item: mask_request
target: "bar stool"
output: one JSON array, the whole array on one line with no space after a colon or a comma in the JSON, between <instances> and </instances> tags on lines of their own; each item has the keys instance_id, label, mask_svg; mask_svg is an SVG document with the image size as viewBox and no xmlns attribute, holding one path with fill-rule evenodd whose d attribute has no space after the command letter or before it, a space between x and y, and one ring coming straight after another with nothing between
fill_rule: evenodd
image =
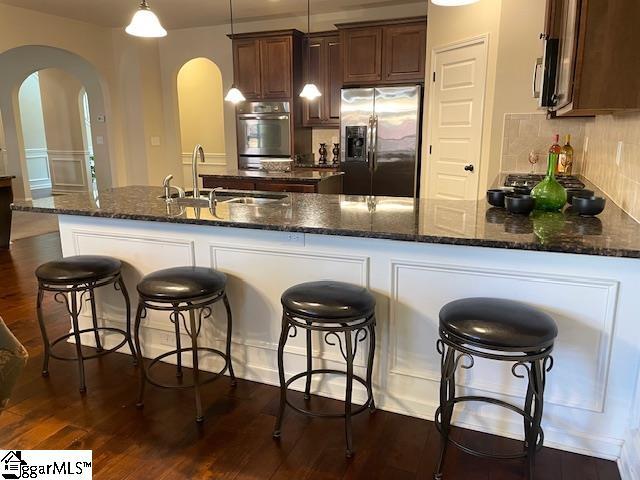
<instances>
[{"instance_id":1,"label":"bar stool","mask_svg":"<svg viewBox=\"0 0 640 480\"><path fill-rule=\"evenodd\" d=\"M232 387L236 384L231 358L232 315L226 292L226 275L209 268L188 266L171 268L157 271L145 276L138 285L139 301L134 328L134 335L141 372L139 395L137 405L142 408L145 385L147 382L158 387L183 389L190 388L195 389L196 420L199 424L203 418L200 390L202 386L215 380L228 371L231 379ZM139 337L141 320L147 316L147 310L167 311L175 329L176 348L152 359L145 368ZM204 320L209 319L212 315L212 305L223 300L227 315L226 352L211 348L199 347L197 340ZM193 382L186 384L171 384L163 383L153 378L150 371L158 362L172 355L177 355L176 377L182 378L182 355L186 352L191 352L193 369ZM211 378L205 381L200 381L199 356L203 351L219 355L225 362L224 367ZM191 347L183 348L181 344L180 321L191 339ZM188 326L183 312L188 312L190 322Z\"/></svg>"},{"instance_id":2,"label":"bar stool","mask_svg":"<svg viewBox=\"0 0 640 480\"><path fill-rule=\"evenodd\" d=\"M307 417L345 418L346 456L351 457L353 453L352 426L352 416L360 413L369 408L372 413L375 409L372 387L372 373L375 350L375 298L367 289L346 283L326 281L299 284L285 291L281 299L283 308L282 327L278 350L278 365L280 381L280 406L273 434L274 439L280 437L283 417L286 405ZM311 377L318 374L333 374L346 375L346 386L344 414L340 413L315 412L295 406L287 398L288 387L299 378L306 377L304 400L310 400ZM312 369L312 341L311 336L313 331L322 332L324 340L328 345L339 345L340 351L346 362L346 372L332 369ZM296 336L298 327L306 331L307 370L297 374L286 380L284 369L284 349L288 338ZM365 341L369 336L369 352L365 380L353 373L353 362L359 343ZM368 399L364 404L353 410L352 401L352 389L354 380L366 387ZM340 334L344 334L344 346L342 342Z\"/></svg>"},{"instance_id":3,"label":"bar stool","mask_svg":"<svg viewBox=\"0 0 640 480\"><path fill-rule=\"evenodd\" d=\"M104 256L86 256L69 257L46 263L38 267L35 273L38 280L37 315L44 345L44 360L42 375L46 377L49 373L49 358L67 361L77 361L80 381L80 393L86 393L84 362L116 351L127 343L136 362L136 358L130 332L131 322L131 312L129 296L121 274L121 262L117 259ZM126 307L126 330L110 327L99 327L97 322L94 289L111 284L122 293ZM72 332L62 336L50 342L45 325L42 304L45 292L53 292L55 301L64 305L72 320ZM72 357L58 355L52 351L54 346L72 337L75 341L76 356ZM93 328L79 329L79 317L84 301L90 302ZM115 347L105 350L100 339L99 332L112 332L123 336L122 341ZM96 353L89 355L83 354L80 334L93 332L96 345Z\"/></svg>"},{"instance_id":4,"label":"bar stool","mask_svg":"<svg viewBox=\"0 0 640 480\"><path fill-rule=\"evenodd\" d=\"M543 447L544 435L541 426L546 375L553 366L552 350L558 331L554 319L546 313L522 303L509 300L490 298L465 298L446 304L440 311L438 350L442 358L441 366L440 405L436 412L435 419L436 426L441 434L442 442L438 466L433 479L441 480L447 444L451 443L465 452L480 457L503 459L528 458L529 479L533 479L536 452ZM513 454L492 454L472 449L457 442L449 437L452 416L455 405L462 402L484 402L503 407L524 416L524 452ZM481 396L455 396L455 375L457 368L470 369L474 364L474 356L513 363L511 370L514 376L528 380L524 409L498 399Z\"/></svg>"}]
</instances>

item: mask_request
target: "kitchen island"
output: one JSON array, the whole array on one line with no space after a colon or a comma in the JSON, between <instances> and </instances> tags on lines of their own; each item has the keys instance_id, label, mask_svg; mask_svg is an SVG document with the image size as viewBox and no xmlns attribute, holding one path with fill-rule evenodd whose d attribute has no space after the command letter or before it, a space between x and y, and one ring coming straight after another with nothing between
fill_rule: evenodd
<instances>
[{"instance_id":1,"label":"kitchen island","mask_svg":"<svg viewBox=\"0 0 640 480\"><path fill-rule=\"evenodd\" d=\"M343 172L328 168L316 169L294 169L289 172L268 172L261 170L243 170L232 167L211 167L206 174L201 174L203 188L214 188L219 187L231 189L309 193L331 193L335 194L342 193L342 180Z\"/></svg>"},{"instance_id":2,"label":"kitchen island","mask_svg":"<svg viewBox=\"0 0 640 480\"><path fill-rule=\"evenodd\" d=\"M554 353L555 365L548 377L543 424L547 446L613 459L620 457L633 408L635 386L640 364L640 297L636 292L640 281L640 225L611 202L599 218L581 218L569 212L522 217L487 207L484 202L414 200L403 198L302 194L292 193L273 203L258 205L219 202L214 208L197 208L164 203L160 187L128 187L102 191L97 199L84 193L16 203L16 210L58 213L64 255L107 254L124 260L125 278L131 292L141 276L155 270L178 265L211 266L229 275L228 291L234 316L233 357L237 376L269 384L278 385L276 354L281 319L280 294L293 284L325 278L369 287L377 298L378 336L374 375L376 402L382 409L432 419L438 403L440 359L435 347L438 331L438 313L443 304L461 297L493 296L523 301L549 312L557 320L560 332ZM493 395L506 401L523 402L525 381L512 376L509 366L478 358L473 369L459 373L460 390L470 394ZM490 406L467 405L455 418L457 425L520 439L523 420ZM174 333L167 317L151 311L141 336L145 357L156 356L174 347ZM124 311L115 291L98 292L99 321L122 327ZM340 352L317 337L313 340L314 360L326 368L343 368ZM300 336L289 341L284 364L289 372L305 369L304 339ZM344 391L340 378L313 383L316 394L340 398ZM203 342L220 348L225 334L212 324L202 329ZM356 373L363 374L367 351L362 347L356 356ZM216 359L206 359L203 366L211 371L219 367ZM355 389L355 401L364 401L365 391ZM93 339L86 335L82 340L91 346ZM215 315L225 314L216 307Z\"/></svg>"}]
</instances>

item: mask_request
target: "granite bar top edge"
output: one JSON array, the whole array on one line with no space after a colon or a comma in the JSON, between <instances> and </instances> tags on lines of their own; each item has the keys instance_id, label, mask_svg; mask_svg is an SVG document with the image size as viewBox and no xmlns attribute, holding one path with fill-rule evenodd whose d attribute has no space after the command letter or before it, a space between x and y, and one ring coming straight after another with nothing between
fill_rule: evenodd
<instances>
[{"instance_id":1,"label":"granite bar top edge","mask_svg":"<svg viewBox=\"0 0 640 480\"><path fill-rule=\"evenodd\" d=\"M256 230L289 232L357 238L364 238L419 243L465 246L539 252L571 254L619 258L640 259L640 248L615 248L583 246L573 244L557 245L536 244L529 241L498 240L492 239L457 237L451 236L392 232L359 230L355 229L290 225L285 223L273 224L190 218L160 216L156 215L133 214L104 211L91 211L67 208L51 208L14 204L10 207L16 211L114 219L121 220L144 221L217 227L238 228Z\"/></svg>"}]
</instances>

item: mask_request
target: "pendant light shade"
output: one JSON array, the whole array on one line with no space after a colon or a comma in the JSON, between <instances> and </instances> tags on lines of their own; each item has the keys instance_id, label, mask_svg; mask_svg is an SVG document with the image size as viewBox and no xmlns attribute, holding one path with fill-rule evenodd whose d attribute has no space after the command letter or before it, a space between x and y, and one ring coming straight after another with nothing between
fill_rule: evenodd
<instances>
[{"instance_id":1,"label":"pendant light shade","mask_svg":"<svg viewBox=\"0 0 640 480\"><path fill-rule=\"evenodd\" d=\"M475 3L476 3L480 0L431 0L431 1L434 5L443 6L460 6L467 5Z\"/></svg>"},{"instance_id":2,"label":"pendant light shade","mask_svg":"<svg viewBox=\"0 0 640 480\"><path fill-rule=\"evenodd\" d=\"M149 38L158 38L167 36L167 31L162 26L158 18L150 9L146 0L142 0L138 10L134 15L131 22L125 29L126 33L133 36Z\"/></svg>"},{"instance_id":3,"label":"pendant light shade","mask_svg":"<svg viewBox=\"0 0 640 480\"><path fill-rule=\"evenodd\" d=\"M231 89L230 89L225 97L225 101L232 102L230 103L236 104L245 101L246 99L240 90L233 85L232 85Z\"/></svg>"},{"instance_id":4,"label":"pendant light shade","mask_svg":"<svg viewBox=\"0 0 640 480\"><path fill-rule=\"evenodd\" d=\"M235 104L242 102L246 100L245 96L242 93L233 83L231 87L227 93L225 97L225 101ZM232 40L234 35L233 18L233 11L232 0L229 0L230 10L230 17L231 35Z\"/></svg>"},{"instance_id":5,"label":"pendant light shade","mask_svg":"<svg viewBox=\"0 0 640 480\"><path fill-rule=\"evenodd\" d=\"M310 82L305 85L299 96L307 100L312 101L316 99L322 95L319 89L315 84ZM310 23L310 0L307 0L308 5L307 12L308 21L307 30L307 45L309 45Z\"/></svg>"},{"instance_id":6,"label":"pendant light shade","mask_svg":"<svg viewBox=\"0 0 640 480\"><path fill-rule=\"evenodd\" d=\"M314 100L322 95L322 94L316 85L312 83L307 83L303 88L300 94L300 97L310 100Z\"/></svg>"}]
</instances>

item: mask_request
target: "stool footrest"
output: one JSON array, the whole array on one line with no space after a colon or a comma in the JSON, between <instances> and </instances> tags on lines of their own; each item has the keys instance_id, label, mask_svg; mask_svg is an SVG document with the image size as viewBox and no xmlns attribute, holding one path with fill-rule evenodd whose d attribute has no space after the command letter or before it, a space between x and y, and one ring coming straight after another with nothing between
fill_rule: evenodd
<instances>
[{"instance_id":1,"label":"stool footrest","mask_svg":"<svg viewBox=\"0 0 640 480\"><path fill-rule=\"evenodd\" d=\"M503 460L523 458L528 456L527 451L520 452L512 454L498 454L479 451L466 446L444 434L442 430L441 416L443 407L453 406L458 403L467 402L481 402L499 406L510 410L524 417L526 421L533 422L533 417L522 409L510 403L495 398L480 396L464 396L451 399L437 409L435 415L435 424L443 439L452 444L466 453L477 457L498 459ZM540 450L544 442L544 435L542 427L539 428L538 442L536 446L536 450Z\"/></svg>"},{"instance_id":2,"label":"stool footrest","mask_svg":"<svg viewBox=\"0 0 640 480\"><path fill-rule=\"evenodd\" d=\"M289 407L301 414L314 417L329 418L345 418L345 413L314 412L310 410L304 409L292 404L287 397L285 400ZM348 374L343 371L331 369L316 369L308 372L302 372L291 377L285 384L285 388L288 389L289 385L299 379L305 377L309 374L311 375L328 374L342 375L346 376ZM351 415L355 415L364 412L372 403L373 398L369 395L365 404L359 407L352 412ZM365 380L356 375L353 375L353 379L361 384L366 388L367 384Z\"/></svg>"},{"instance_id":3,"label":"stool footrest","mask_svg":"<svg viewBox=\"0 0 640 480\"><path fill-rule=\"evenodd\" d=\"M196 385L192 383L182 384L169 384L157 381L150 374L151 369L161 361L167 357L181 353L193 352L194 349L190 347L186 348L183 348L172 350L152 359L148 366L143 367L145 373L146 381L153 385L161 388L174 389L183 389L192 388ZM226 361L224 367L218 372L209 372L214 376L206 380L200 381L198 385L204 385L215 381L227 371L229 366L229 360L224 352L216 349L204 347L198 347L196 352L206 352L216 354Z\"/></svg>"},{"instance_id":4,"label":"stool footrest","mask_svg":"<svg viewBox=\"0 0 640 480\"><path fill-rule=\"evenodd\" d=\"M94 354L86 356L82 356L82 360L88 360L98 358L118 350L128 342L129 336L125 331L117 328L109 327L100 327L96 328L88 328L77 331L78 334L93 333L97 331L106 331L123 335L123 340L117 345L109 349L104 349ZM76 356L70 357L62 356L50 351L49 356L55 359L65 361L77 361L80 359ZM76 335L72 332L58 338L50 343L50 349L62 342Z\"/></svg>"}]
</instances>

